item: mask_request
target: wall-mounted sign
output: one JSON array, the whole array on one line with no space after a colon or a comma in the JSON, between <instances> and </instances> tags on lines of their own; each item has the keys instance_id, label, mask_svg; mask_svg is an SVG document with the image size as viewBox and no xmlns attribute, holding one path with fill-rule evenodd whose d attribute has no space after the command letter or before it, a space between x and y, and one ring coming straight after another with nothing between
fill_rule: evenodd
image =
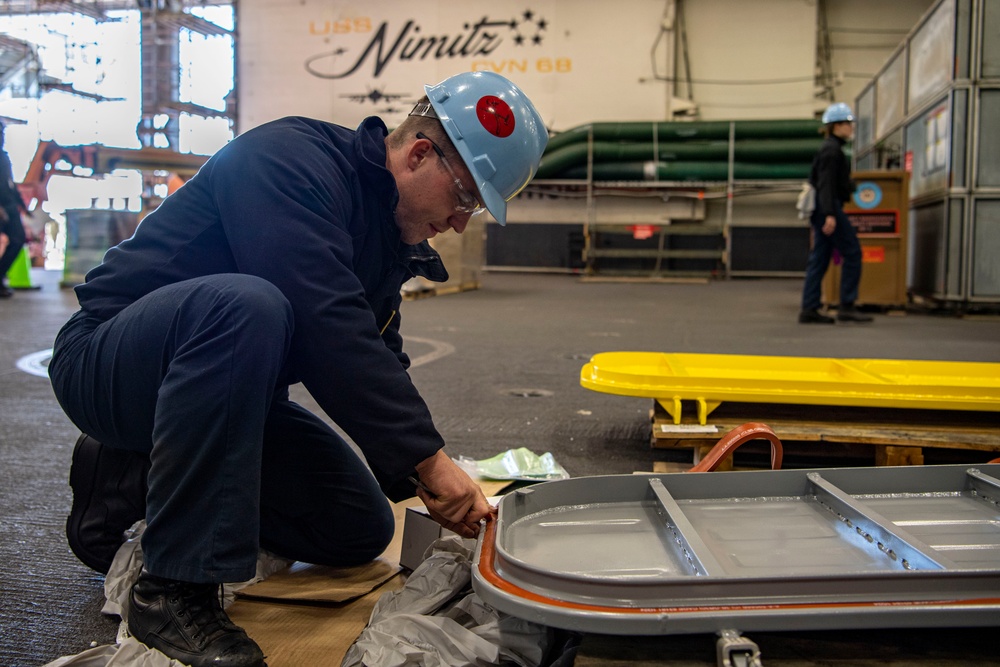
<instances>
[{"instance_id":1,"label":"wall-mounted sign","mask_svg":"<svg viewBox=\"0 0 1000 667\"><path fill-rule=\"evenodd\" d=\"M853 195L853 201L858 208L865 209L875 209L881 204L883 196L882 191L878 184L870 181L863 181L857 185L856 189Z\"/></svg>"},{"instance_id":2,"label":"wall-mounted sign","mask_svg":"<svg viewBox=\"0 0 1000 667\"><path fill-rule=\"evenodd\" d=\"M862 246L862 263L885 263L886 259L886 250L885 246Z\"/></svg>"},{"instance_id":3,"label":"wall-mounted sign","mask_svg":"<svg viewBox=\"0 0 1000 667\"><path fill-rule=\"evenodd\" d=\"M845 212L848 218L859 236L883 236L899 234L899 212L894 210L883 210L881 211L857 211Z\"/></svg>"},{"instance_id":4,"label":"wall-mounted sign","mask_svg":"<svg viewBox=\"0 0 1000 667\"><path fill-rule=\"evenodd\" d=\"M424 92L424 87L463 71L491 71L508 77L532 99L550 129L566 129L586 122L661 119L665 110L664 87L642 81L651 74L650 51L661 32L663 5L659 0L619 0L612 7L595 1L582 5L552 0L471 2L371 0L362 3L337 0L240 0L239 47L240 132L275 118L301 114L354 128L365 116L380 116L390 128L400 123ZM609 68L609 54L614 54L614 66Z\"/></svg>"}]
</instances>

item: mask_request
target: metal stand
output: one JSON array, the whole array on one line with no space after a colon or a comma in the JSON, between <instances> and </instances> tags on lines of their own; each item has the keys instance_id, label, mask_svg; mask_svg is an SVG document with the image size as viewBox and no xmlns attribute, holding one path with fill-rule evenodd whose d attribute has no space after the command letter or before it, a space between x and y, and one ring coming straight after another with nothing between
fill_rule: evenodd
<instances>
[{"instance_id":1,"label":"metal stand","mask_svg":"<svg viewBox=\"0 0 1000 667\"><path fill-rule=\"evenodd\" d=\"M726 629L719 632L720 637L717 642L717 661L719 667L763 667L760 657L760 651L756 643L742 636L738 630L732 629Z\"/></svg>"}]
</instances>

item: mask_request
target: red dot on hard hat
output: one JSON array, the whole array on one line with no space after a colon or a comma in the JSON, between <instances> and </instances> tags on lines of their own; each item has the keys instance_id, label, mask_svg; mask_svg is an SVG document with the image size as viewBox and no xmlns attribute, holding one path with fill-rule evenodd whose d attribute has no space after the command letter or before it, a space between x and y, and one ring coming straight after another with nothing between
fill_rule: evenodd
<instances>
[{"instance_id":1,"label":"red dot on hard hat","mask_svg":"<svg viewBox=\"0 0 1000 667\"><path fill-rule=\"evenodd\" d=\"M503 100L495 96L485 96L479 99L476 108L476 113L480 122L489 133L500 138L508 137L513 133L515 126L515 118L510 106Z\"/></svg>"}]
</instances>

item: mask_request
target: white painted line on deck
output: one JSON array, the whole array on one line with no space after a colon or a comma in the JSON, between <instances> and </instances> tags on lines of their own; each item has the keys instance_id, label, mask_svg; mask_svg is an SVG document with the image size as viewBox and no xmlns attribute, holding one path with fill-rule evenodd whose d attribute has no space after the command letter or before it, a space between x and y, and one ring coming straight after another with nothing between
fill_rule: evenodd
<instances>
[{"instance_id":1,"label":"white painted line on deck","mask_svg":"<svg viewBox=\"0 0 1000 667\"><path fill-rule=\"evenodd\" d=\"M48 378L48 362L52 355L53 350L51 349L44 350L27 355L17 360L16 364L17 368L32 375Z\"/></svg>"},{"instance_id":2,"label":"white painted line on deck","mask_svg":"<svg viewBox=\"0 0 1000 667\"><path fill-rule=\"evenodd\" d=\"M455 352L455 347L448 343L424 338L405 336L404 340L431 346L433 349L428 353L412 359L410 367L414 368L432 362ZM16 367L26 373L40 377L48 378L48 363L51 358L53 350L51 348L27 355L17 360Z\"/></svg>"},{"instance_id":3,"label":"white painted line on deck","mask_svg":"<svg viewBox=\"0 0 1000 667\"><path fill-rule=\"evenodd\" d=\"M404 341L410 341L431 346L434 349L430 352L415 358L411 358L410 369L439 359L455 352L455 347L449 343L424 338L408 336L403 336Z\"/></svg>"}]
</instances>

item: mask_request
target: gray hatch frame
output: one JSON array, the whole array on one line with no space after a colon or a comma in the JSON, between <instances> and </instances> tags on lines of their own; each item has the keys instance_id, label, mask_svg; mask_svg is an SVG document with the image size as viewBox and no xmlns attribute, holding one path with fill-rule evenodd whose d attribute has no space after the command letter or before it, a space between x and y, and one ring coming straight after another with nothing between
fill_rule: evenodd
<instances>
[{"instance_id":1,"label":"gray hatch frame","mask_svg":"<svg viewBox=\"0 0 1000 667\"><path fill-rule=\"evenodd\" d=\"M652 635L749 630L791 630L884 627L1000 626L1000 464L597 476L548 482L512 492L499 501L497 517L480 536L473 571L473 588L485 601L508 614L555 627L608 634Z\"/></svg>"}]
</instances>

